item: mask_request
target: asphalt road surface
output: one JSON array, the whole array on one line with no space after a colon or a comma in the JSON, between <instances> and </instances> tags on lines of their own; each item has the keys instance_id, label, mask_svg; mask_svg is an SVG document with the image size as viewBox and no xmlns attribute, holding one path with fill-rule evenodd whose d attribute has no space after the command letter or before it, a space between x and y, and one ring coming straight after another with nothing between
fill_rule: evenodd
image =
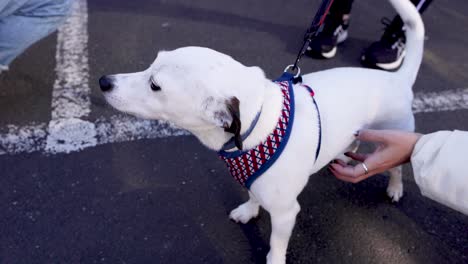
<instances>
[{"instance_id":1,"label":"asphalt road surface","mask_svg":"<svg viewBox=\"0 0 468 264\"><path fill-rule=\"evenodd\" d=\"M107 107L100 96L97 80L102 74L137 71L146 68L154 59L159 50L191 45L207 46L228 54L245 64L261 66L269 78L275 78L293 61L304 31L314 14L319 1L267 1L165 0L157 1L93 0L88 2L80 0L81 8L76 15L78 20L61 30L62 38L54 34L34 45L13 63L9 72L0 75L0 263L263 263L267 252L270 228L269 215L264 211L245 226L228 220L228 213L247 198L246 191L231 178L216 154L202 146L196 138L164 125L130 119ZM299 199L302 208L289 245L288 263L468 263L468 217L421 196L408 165L405 169L405 195L399 203L391 203L385 194L387 176L381 175L354 185L337 181L326 169L313 176ZM416 112L417 130L424 133L445 129L468 129L468 54L465 49L468 44L468 2L460 0L436 0L424 16L427 32L424 61L414 89L419 98L435 98ZM358 0L354 5L349 39L340 46L336 58L326 61L304 58L301 63L304 73L342 66L358 66L361 50L380 37L382 26L379 22L382 16L392 17L394 12L386 1ZM92 137L70 143L71 149L54 149L54 138L53 125L69 124L69 120L79 120L79 129L71 129L81 136L89 132ZM81 111L70 113L73 102L64 103L62 109L55 104L61 85L84 100ZM80 76L70 87L61 79ZM61 113L67 118L57 118Z\"/></svg>"}]
</instances>

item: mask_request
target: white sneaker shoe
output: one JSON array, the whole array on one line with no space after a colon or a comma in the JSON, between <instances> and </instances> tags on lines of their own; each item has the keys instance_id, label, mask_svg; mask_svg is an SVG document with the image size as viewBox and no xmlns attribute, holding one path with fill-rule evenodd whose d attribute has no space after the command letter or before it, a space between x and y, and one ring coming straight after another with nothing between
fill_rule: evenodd
<instances>
[{"instance_id":1,"label":"white sneaker shoe","mask_svg":"<svg viewBox=\"0 0 468 264\"><path fill-rule=\"evenodd\" d=\"M9 68L9 67L4 65L0 65L0 75L3 71L7 71Z\"/></svg>"}]
</instances>

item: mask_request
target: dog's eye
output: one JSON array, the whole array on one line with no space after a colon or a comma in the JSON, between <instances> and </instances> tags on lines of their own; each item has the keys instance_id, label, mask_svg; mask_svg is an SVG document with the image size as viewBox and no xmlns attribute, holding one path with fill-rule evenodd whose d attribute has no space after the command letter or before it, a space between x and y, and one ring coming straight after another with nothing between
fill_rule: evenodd
<instances>
[{"instance_id":1,"label":"dog's eye","mask_svg":"<svg viewBox=\"0 0 468 264\"><path fill-rule=\"evenodd\" d=\"M156 84L155 83L152 78L150 81L151 90L156 91L160 91L161 89L161 87Z\"/></svg>"}]
</instances>

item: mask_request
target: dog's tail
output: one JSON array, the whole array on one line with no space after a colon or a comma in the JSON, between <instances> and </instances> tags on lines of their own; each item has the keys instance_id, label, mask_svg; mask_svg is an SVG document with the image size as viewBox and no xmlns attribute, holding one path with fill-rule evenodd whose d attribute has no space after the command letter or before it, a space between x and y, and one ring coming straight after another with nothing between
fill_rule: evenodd
<instances>
[{"instance_id":1,"label":"dog's tail","mask_svg":"<svg viewBox=\"0 0 468 264\"><path fill-rule=\"evenodd\" d=\"M406 53L404 61L401 67L396 73L405 76L405 79L410 80L412 86L415 82L420 65L423 57L424 37L425 31L422 19L416 7L408 0L389 0L390 2L402 19L405 25L406 45Z\"/></svg>"}]
</instances>

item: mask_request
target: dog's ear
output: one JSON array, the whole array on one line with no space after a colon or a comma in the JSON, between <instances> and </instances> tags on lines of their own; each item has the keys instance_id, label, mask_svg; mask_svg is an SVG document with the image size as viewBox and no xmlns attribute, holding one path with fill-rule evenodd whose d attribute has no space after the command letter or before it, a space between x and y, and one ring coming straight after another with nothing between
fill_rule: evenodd
<instances>
[{"instance_id":1,"label":"dog's ear","mask_svg":"<svg viewBox=\"0 0 468 264\"><path fill-rule=\"evenodd\" d=\"M205 106L208 111L208 115L211 116L211 120L218 126L224 129L224 131L233 134L234 142L237 148L241 150L243 146L242 143L242 139L240 134L241 130L240 112L239 107L240 103L237 97L231 97L227 99L220 100L216 100L210 96L205 102Z\"/></svg>"},{"instance_id":2,"label":"dog's ear","mask_svg":"<svg viewBox=\"0 0 468 264\"><path fill-rule=\"evenodd\" d=\"M234 134L234 140L236 147L241 151L243 147L242 143L242 138L240 134L241 128L240 114L239 105L240 103L237 97L231 97L230 99L226 100L226 107L230 115L231 115L232 121L230 125L224 124L223 125L224 130L227 132Z\"/></svg>"}]
</instances>

